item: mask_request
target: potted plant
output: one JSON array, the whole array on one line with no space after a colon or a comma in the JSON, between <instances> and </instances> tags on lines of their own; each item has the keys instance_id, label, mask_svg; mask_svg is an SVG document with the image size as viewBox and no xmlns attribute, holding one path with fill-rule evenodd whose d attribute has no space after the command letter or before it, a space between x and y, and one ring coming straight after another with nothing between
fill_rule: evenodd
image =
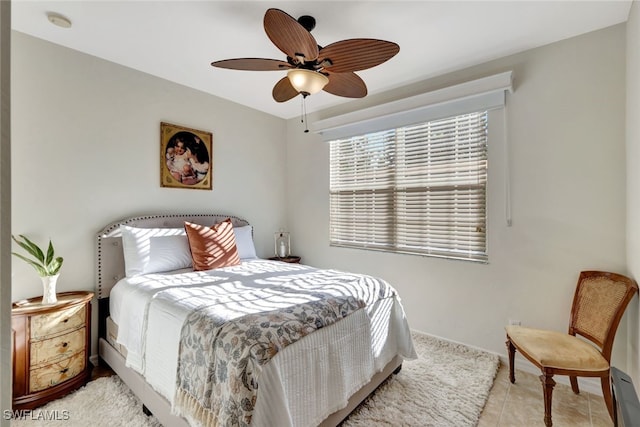
<instances>
[{"instance_id":1,"label":"potted plant","mask_svg":"<svg viewBox=\"0 0 640 427\"><path fill-rule=\"evenodd\" d=\"M46 254L40 249L40 247L23 235L19 235L17 239L13 234L11 238L33 258L33 259L15 252L11 253L23 260L33 267L41 278L43 285L43 295L42 304L52 304L57 301L56 294L56 283L59 275L59 271L63 263L63 257L55 257L55 250L50 239Z\"/></svg>"}]
</instances>

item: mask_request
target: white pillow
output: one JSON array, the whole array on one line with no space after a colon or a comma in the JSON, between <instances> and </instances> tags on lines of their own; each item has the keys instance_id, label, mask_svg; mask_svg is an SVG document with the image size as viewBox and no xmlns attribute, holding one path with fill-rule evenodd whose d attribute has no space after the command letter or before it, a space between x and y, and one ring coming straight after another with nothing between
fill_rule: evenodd
<instances>
[{"instance_id":1,"label":"white pillow","mask_svg":"<svg viewBox=\"0 0 640 427\"><path fill-rule=\"evenodd\" d=\"M192 261L189 245L184 228L139 228L123 225L119 226L122 234L123 249L125 264L125 273L127 277L131 277L144 274L169 271L191 267Z\"/></svg>"},{"instance_id":2,"label":"white pillow","mask_svg":"<svg viewBox=\"0 0 640 427\"><path fill-rule=\"evenodd\" d=\"M233 227L238 253L240 259L253 259L257 258L253 240L252 229L251 224L246 226L238 227Z\"/></svg>"}]
</instances>

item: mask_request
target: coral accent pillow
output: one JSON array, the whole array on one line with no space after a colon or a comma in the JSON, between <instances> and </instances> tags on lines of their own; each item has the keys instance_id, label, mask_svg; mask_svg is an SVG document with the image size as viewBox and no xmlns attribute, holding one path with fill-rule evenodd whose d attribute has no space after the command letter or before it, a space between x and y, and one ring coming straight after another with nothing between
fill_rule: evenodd
<instances>
[{"instance_id":1,"label":"coral accent pillow","mask_svg":"<svg viewBox=\"0 0 640 427\"><path fill-rule=\"evenodd\" d=\"M206 270L229 266L238 265L240 261L234 235L233 227L230 218L211 227L185 222L185 228L190 247L193 264L193 269L197 271Z\"/></svg>"}]
</instances>

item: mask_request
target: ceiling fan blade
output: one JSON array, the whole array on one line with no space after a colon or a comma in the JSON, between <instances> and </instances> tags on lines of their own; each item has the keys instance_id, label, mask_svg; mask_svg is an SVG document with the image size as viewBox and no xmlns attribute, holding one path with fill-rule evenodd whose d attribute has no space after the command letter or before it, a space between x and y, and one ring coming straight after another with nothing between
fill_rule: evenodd
<instances>
[{"instance_id":1,"label":"ceiling fan blade","mask_svg":"<svg viewBox=\"0 0 640 427\"><path fill-rule=\"evenodd\" d=\"M347 72L343 73L329 73L329 83L322 89L327 92L339 96L351 98L361 98L367 96L367 88L365 83L358 75L353 72Z\"/></svg>"},{"instance_id":2,"label":"ceiling fan blade","mask_svg":"<svg viewBox=\"0 0 640 427\"><path fill-rule=\"evenodd\" d=\"M340 73L363 70L376 66L388 60L397 54L400 48L396 43L375 39L367 39L359 38L339 41L331 44L321 49L318 56L318 63L328 59L332 63L323 68L333 73Z\"/></svg>"},{"instance_id":3,"label":"ceiling fan blade","mask_svg":"<svg viewBox=\"0 0 640 427\"><path fill-rule=\"evenodd\" d=\"M291 58L296 58L303 55L305 61L312 61L318 57L318 46L314 37L295 19L281 10L273 8L269 8L265 14L264 19L264 29L271 41L283 52Z\"/></svg>"},{"instance_id":4,"label":"ceiling fan blade","mask_svg":"<svg viewBox=\"0 0 640 427\"><path fill-rule=\"evenodd\" d=\"M289 78L286 76L277 82L273 89L272 94L274 99L278 102L284 102L289 100L293 98L300 93L291 85Z\"/></svg>"},{"instance_id":5,"label":"ceiling fan blade","mask_svg":"<svg viewBox=\"0 0 640 427\"><path fill-rule=\"evenodd\" d=\"M210 64L215 67L238 70L259 71L275 71L288 69L292 67L289 63L274 59L250 58L240 58L236 59L231 59L215 61Z\"/></svg>"}]
</instances>

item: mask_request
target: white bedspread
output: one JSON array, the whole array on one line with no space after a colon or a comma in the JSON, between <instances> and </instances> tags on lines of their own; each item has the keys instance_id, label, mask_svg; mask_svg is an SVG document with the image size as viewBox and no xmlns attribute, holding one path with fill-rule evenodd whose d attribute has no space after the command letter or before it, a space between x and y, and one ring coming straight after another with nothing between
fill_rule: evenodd
<instances>
[{"instance_id":1,"label":"white bedspread","mask_svg":"<svg viewBox=\"0 0 640 427\"><path fill-rule=\"evenodd\" d=\"M359 310L335 324L321 329L282 350L265 366L260 377L260 387L252 424L256 426L295 426L316 425L333 412L345 406L350 395L364 385L397 354L409 359L416 357L404 312L398 298L382 300L364 310ZM201 286L212 286L233 301L233 295L248 287L266 289L272 284L291 279L314 269L307 266L262 260L249 260L240 265L203 272L182 271L165 274L154 274L123 279L110 292L110 316L118 326L118 342L127 348L127 365L141 373L152 386L172 403L176 385L176 371L181 327L190 309L198 305L197 295Z\"/></svg>"}]
</instances>

